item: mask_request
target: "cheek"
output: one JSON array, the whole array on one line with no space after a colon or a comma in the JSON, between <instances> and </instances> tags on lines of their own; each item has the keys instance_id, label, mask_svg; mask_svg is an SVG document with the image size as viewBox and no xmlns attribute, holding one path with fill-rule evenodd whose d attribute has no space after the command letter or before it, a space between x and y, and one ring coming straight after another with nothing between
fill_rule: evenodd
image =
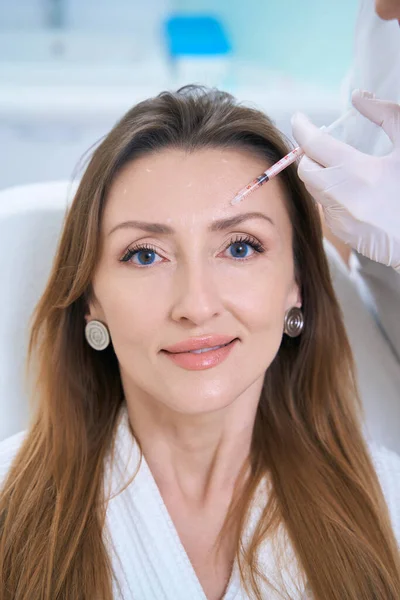
<instances>
[{"instance_id":1,"label":"cheek","mask_svg":"<svg viewBox=\"0 0 400 600\"><path fill-rule=\"evenodd\" d=\"M160 287L155 277L137 277L127 268L123 273L122 269L118 274L110 273L98 281L97 294L103 310L105 320L109 328L115 349L118 355L118 348L133 344L144 345L155 338L161 322L165 319L165 298L159 293Z\"/></svg>"},{"instance_id":2,"label":"cheek","mask_svg":"<svg viewBox=\"0 0 400 600\"><path fill-rule=\"evenodd\" d=\"M272 268L270 267L264 270L254 269L254 273L244 272L233 280L224 282L225 305L240 325L239 331L243 333L243 345L239 355L237 370L239 380L238 385L243 377L255 380L263 376L278 352L281 345L284 325L284 315L287 307L288 289L288 283Z\"/></svg>"},{"instance_id":3,"label":"cheek","mask_svg":"<svg viewBox=\"0 0 400 600\"><path fill-rule=\"evenodd\" d=\"M294 304L293 292L294 286L291 276L293 268L293 263L289 260L276 262L260 261L259 264L237 266L232 273L220 277L220 287L225 303L238 319L244 322L247 328L253 332L278 331L282 329L285 311Z\"/></svg>"}]
</instances>

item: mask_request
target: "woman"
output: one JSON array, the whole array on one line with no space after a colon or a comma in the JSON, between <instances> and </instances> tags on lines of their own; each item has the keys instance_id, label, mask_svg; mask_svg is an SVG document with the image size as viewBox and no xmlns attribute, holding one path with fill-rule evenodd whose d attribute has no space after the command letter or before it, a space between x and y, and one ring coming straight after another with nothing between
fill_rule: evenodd
<instances>
[{"instance_id":1,"label":"woman","mask_svg":"<svg viewBox=\"0 0 400 600\"><path fill-rule=\"evenodd\" d=\"M400 460L389 451L367 448L360 431L359 408L351 355L323 253L319 215L292 167L256 192L251 202L232 207L230 200L246 183L287 152L287 147L267 116L239 105L229 95L190 87L140 103L121 120L94 153L69 212L49 283L36 311L30 344L38 369L37 413L28 432L1 444L4 479L0 501L0 544L1 600L109 599L234 600L251 598L398 599L400 592L399 553L393 529L400 534L400 524L394 508L400 499L397 476Z\"/></svg>"}]
</instances>

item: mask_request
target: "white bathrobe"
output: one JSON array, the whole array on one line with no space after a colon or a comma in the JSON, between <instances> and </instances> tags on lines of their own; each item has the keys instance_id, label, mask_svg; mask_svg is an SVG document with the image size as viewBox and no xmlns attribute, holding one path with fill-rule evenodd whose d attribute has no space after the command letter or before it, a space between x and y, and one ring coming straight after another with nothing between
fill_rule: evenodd
<instances>
[{"instance_id":1,"label":"white bathrobe","mask_svg":"<svg viewBox=\"0 0 400 600\"><path fill-rule=\"evenodd\" d=\"M111 556L115 576L113 597L117 600L207 600L199 581L187 555L145 459L140 462L140 453L130 430L127 410L124 405L118 425L114 459L107 458L105 473L106 493L111 495L107 507L104 539ZM285 590L293 600L312 598L308 594L293 551L282 526L280 532L272 541L266 542L261 549L260 558L264 573L280 591ZM373 446L371 450L376 469L389 507L396 536L400 545L400 457L391 451ZM20 433L0 443L0 482L3 480L22 441L24 433ZM241 585L238 570L235 563L223 600L249 600ZM255 499L247 535L251 536L251 531L266 500L267 487L263 485ZM264 596L272 600L284 597L267 589ZM137 470L136 476L123 492L119 492L130 480ZM278 558L283 547L282 559Z\"/></svg>"}]
</instances>

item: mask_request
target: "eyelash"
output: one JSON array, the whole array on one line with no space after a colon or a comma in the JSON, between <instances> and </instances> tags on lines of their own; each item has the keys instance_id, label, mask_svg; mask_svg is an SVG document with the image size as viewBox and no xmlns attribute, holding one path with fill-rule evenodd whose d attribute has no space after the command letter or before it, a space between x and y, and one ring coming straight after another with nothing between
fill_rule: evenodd
<instances>
[{"instance_id":1,"label":"eyelash","mask_svg":"<svg viewBox=\"0 0 400 600\"><path fill-rule=\"evenodd\" d=\"M237 243L241 243L246 244L252 247L254 251L261 254L261 253L265 252L264 246L255 238L249 235L236 235L236 237L231 239L229 243L225 248L225 250L229 248L232 244Z\"/></svg>"},{"instance_id":2,"label":"eyelash","mask_svg":"<svg viewBox=\"0 0 400 600\"><path fill-rule=\"evenodd\" d=\"M264 246L255 238L249 235L237 235L231 239L227 245L224 250L226 250L232 245L236 243L241 243L246 244L253 248L254 252L261 254L265 252ZM138 253L142 251L150 251L159 254L156 248L148 244L138 244L128 249L125 254L120 260L120 262L128 262ZM242 261L249 260L250 256L249 258L235 259Z\"/></svg>"}]
</instances>

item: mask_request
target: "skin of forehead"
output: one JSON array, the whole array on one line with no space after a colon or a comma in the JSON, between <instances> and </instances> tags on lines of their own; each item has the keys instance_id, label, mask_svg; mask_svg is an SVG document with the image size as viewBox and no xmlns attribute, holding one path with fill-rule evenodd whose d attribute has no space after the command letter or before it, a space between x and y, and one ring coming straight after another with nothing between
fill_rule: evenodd
<instances>
[{"instance_id":1,"label":"skin of forehead","mask_svg":"<svg viewBox=\"0 0 400 600\"><path fill-rule=\"evenodd\" d=\"M268 208L268 212L282 212L285 191L278 177L263 186L234 208L230 202L241 187L269 166L266 162L246 151L231 149L204 149L189 153L182 150L173 150L169 149L144 156L125 165L112 184L106 205L104 216L104 229L108 231L122 220L131 219L180 224L191 227L205 221L209 221L243 212ZM155 215L154 206L157 202L157 211ZM163 203L163 195L167 201ZM148 201L150 196L151 206Z\"/></svg>"}]
</instances>

